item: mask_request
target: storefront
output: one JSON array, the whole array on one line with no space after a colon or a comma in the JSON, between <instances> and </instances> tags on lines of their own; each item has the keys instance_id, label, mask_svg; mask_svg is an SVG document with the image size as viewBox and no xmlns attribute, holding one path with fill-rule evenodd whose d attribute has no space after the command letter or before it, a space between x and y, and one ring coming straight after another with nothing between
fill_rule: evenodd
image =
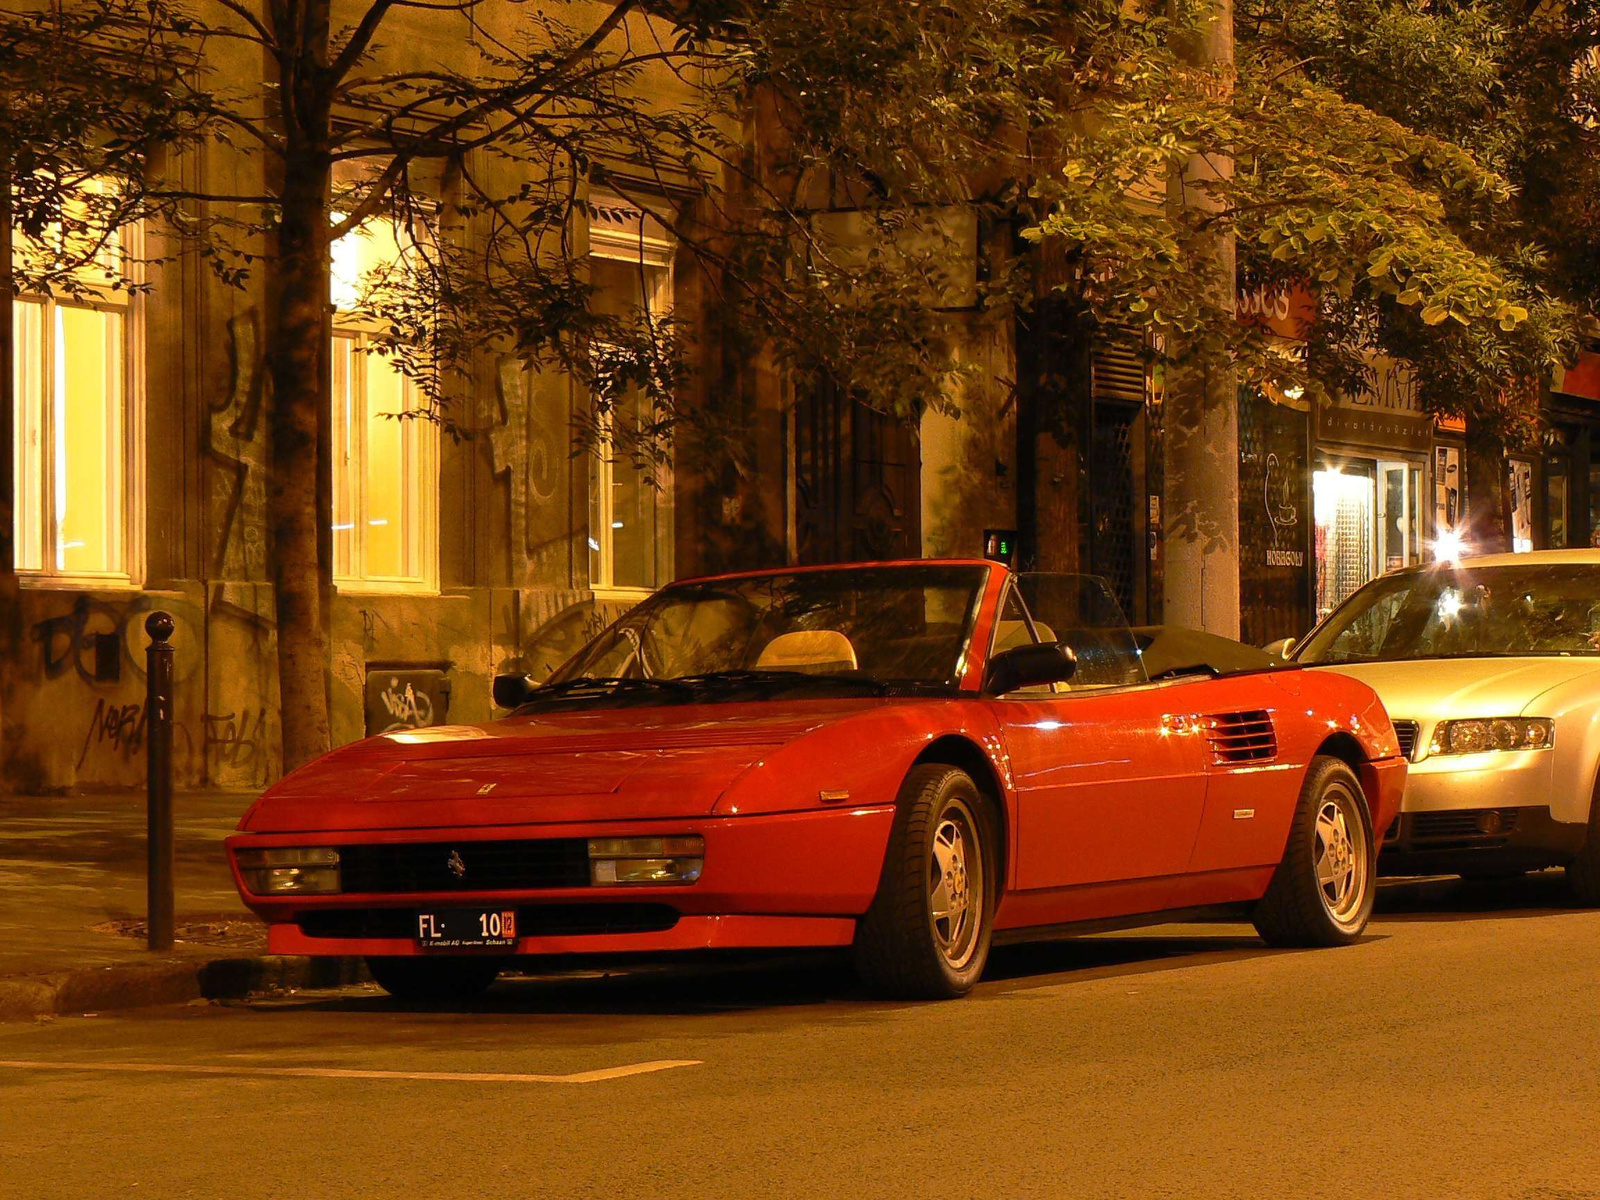
<instances>
[{"instance_id":1,"label":"storefront","mask_svg":"<svg viewBox=\"0 0 1600 1200\"><path fill-rule=\"evenodd\" d=\"M1542 455L1543 487L1535 489L1535 498L1542 500L1542 506L1536 506L1536 529L1543 533L1542 548L1600 547L1600 354L1583 353L1576 364L1553 380L1546 411L1548 422Z\"/></svg>"},{"instance_id":2,"label":"storefront","mask_svg":"<svg viewBox=\"0 0 1600 1200\"><path fill-rule=\"evenodd\" d=\"M1355 395L1341 395L1316 407L1312 480L1314 618L1319 620L1368 581L1386 572L1422 562L1436 526L1440 494L1435 487L1433 505L1428 504L1430 466L1449 483L1449 466L1430 462L1440 448L1434 446L1434 423L1421 407L1414 378L1407 368L1384 359L1375 362L1372 389ZM1457 449L1454 477L1461 478ZM1454 511L1460 512L1458 483Z\"/></svg>"},{"instance_id":3,"label":"storefront","mask_svg":"<svg viewBox=\"0 0 1600 1200\"><path fill-rule=\"evenodd\" d=\"M1311 412L1309 404L1247 391L1240 396L1240 581L1242 641L1257 645L1304 633L1312 624L1310 573L1312 522L1306 517L1312 506Z\"/></svg>"}]
</instances>

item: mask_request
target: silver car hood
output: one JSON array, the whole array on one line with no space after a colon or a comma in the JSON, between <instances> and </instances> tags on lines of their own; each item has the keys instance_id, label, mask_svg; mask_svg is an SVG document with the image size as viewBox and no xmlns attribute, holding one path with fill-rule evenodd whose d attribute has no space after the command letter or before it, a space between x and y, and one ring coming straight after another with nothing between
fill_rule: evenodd
<instances>
[{"instance_id":1,"label":"silver car hood","mask_svg":"<svg viewBox=\"0 0 1600 1200\"><path fill-rule=\"evenodd\" d=\"M1600 657L1550 657L1518 658L1462 658L1343 664L1313 668L1349 675L1373 687L1394 719L1441 719L1459 717L1541 715L1526 709L1545 693L1588 676L1596 676L1595 683L1600 687Z\"/></svg>"}]
</instances>

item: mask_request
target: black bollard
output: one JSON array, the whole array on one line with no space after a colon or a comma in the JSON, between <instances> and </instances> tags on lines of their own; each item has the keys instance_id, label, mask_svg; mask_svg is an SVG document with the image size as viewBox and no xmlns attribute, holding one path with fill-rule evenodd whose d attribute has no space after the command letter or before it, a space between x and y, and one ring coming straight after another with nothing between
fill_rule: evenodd
<instances>
[{"instance_id":1,"label":"black bollard","mask_svg":"<svg viewBox=\"0 0 1600 1200\"><path fill-rule=\"evenodd\" d=\"M147 694L146 711L148 851L147 890L147 945L150 950L170 951L174 942L174 843L172 799L173 649L169 642L176 625L167 612L155 611L146 619L145 628L151 639L147 652Z\"/></svg>"}]
</instances>

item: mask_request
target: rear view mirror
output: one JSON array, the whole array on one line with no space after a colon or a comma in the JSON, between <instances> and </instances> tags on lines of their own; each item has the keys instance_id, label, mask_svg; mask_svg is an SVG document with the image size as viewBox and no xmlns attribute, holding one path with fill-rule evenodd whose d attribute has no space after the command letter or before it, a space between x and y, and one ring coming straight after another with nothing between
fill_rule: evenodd
<instances>
[{"instance_id":1,"label":"rear view mirror","mask_svg":"<svg viewBox=\"0 0 1600 1200\"><path fill-rule=\"evenodd\" d=\"M492 684L492 697L496 706L506 709L514 709L527 701L534 687L533 683L526 675L516 674L503 674L494 676Z\"/></svg>"},{"instance_id":2,"label":"rear view mirror","mask_svg":"<svg viewBox=\"0 0 1600 1200\"><path fill-rule=\"evenodd\" d=\"M1071 648L1055 641L1039 644L1022 646L998 653L989 661L985 675L984 692L993 695L1003 695L1016 689L1070 681L1077 669L1076 655Z\"/></svg>"}]
</instances>

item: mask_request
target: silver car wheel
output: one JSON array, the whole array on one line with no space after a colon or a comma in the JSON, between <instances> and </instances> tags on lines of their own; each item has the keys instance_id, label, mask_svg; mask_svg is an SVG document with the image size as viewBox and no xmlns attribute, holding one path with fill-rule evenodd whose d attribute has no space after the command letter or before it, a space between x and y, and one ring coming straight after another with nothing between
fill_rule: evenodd
<instances>
[{"instance_id":1,"label":"silver car wheel","mask_svg":"<svg viewBox=\"0 0 1600 1200\"><path fill-rule=\"evenodd\" d=\"M1359 801L1342 782L1335 782L1321 796L1315 822L1313 857L1319 889L1328 915L1338 925L1348 928L1355 924L1362 912L1370 878L1367 843L1362 831Z\"/></svg>"},{"instance_id":2,"label":"silver car wheel","mask_svg":"<svg viewBox=\"0 0 1600 1200\"><path fill-rule=\"evenodd\" d=\"M985 891L984 862L976 817L963 801L952 799L937 819L929 862L929 918L933 937L941 955L953 970L963 970L975 953L982 921Z\"/></svg>"}]
</instances>

